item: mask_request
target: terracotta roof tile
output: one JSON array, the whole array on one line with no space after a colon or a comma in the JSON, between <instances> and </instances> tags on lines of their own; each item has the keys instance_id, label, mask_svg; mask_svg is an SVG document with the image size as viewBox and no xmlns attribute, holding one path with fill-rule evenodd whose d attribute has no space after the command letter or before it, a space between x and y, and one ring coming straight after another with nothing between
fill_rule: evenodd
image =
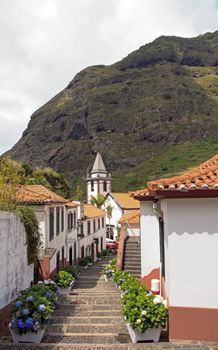
<instances>
[{"instance_id":1,"label":"terracotta roof tile","mask_svg":"<svg viewBox=\"0 0 218 350\"><path fill-rule=\"evenodd\" d=\"M72 202L68 202L66 205L67 207L72 208L76 208L80 205L78 203Z\"/></svg>"},{"instance_id":2,"label":"terracotta roof tile","mask_svg":"<svg viewBox=\"0 0 218 350\"><path fill-rule=\"evenodd\" d=\"M180 175L165 179L163 178L155 181L151 181L147 183L147 189L140 190L130 193L136 198L145 198L154 195L155 191L188 191L214 189L218 189L218 154L213 157L207 161L195 168Z\"/></svg>"},{"instance_id":3,"label":"terracotta roof tile","mask_svg":"<svg viewBox=\"0 0 218 350\"><path fill-rule=\"evenodd\" d=\"M39 204L58 203L66 203L67 201L62 197L58 195L52 191L41 185L24 185L22 186L18 186L16 190L16 201L19 203Z\"/></svg>"},{"instance_id":4,"label":"terracotta roof tile","mask_svg":"<svg viewBox=\"0 0 218 350\"><path fill-rule=\"evenodd\" d=\"M140 214L138 210L132 213L123 215L120 219L119 222L121 224L126 224L127 221L130 224L139 224L140 220Z\"/></svg>"},{"instance_id":5,"label":"terracotta roof tile","mask_svg":"<svg viewBox=\"0 0 218 350\"><path fill-rule=\"evenodd\" d=\"M178 176L166 179L162 179L155 181L148 182L148 190L152 191L160 189L165 190L191 190L196 188L199 189L204 189L208 188L211 189L215 188L218 183L218 154L210 159L199 166L194 168L193 169Z\"/></svg>"},{"instance_id":6,"label":"terracotta roof tile","mask_svg":"<svg viewBox=\"0 0 218 350\"><path fill-rule=\"evenodd\" d=\"M89 219L89 218L93 218L102 216L106 215L106 212L105 211L101 209L96 207L96 206L89 204L85 204L84 207L84 213L85 217Z\"/></svg>"},{"instance_id":7,"label":"terracotta roof tile","mask_svg":"<svg viewBox=\"0 0 218 350\"><path fill-rule=\"evenodd\" d=\"M140 205L139 201L131 197L129 193L114 193L114 192L111 194L112 196L120 206L121 208L126 209L137 209L141 206Z\"/></svg>"}]
</instances>

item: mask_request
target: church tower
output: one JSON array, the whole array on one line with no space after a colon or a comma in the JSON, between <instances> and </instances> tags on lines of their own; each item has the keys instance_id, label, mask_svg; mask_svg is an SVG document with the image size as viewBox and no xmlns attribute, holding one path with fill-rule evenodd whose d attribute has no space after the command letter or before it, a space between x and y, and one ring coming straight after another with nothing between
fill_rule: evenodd
<instances>
[{"instance_id":1,"label":"church tower","mask_svg":"<svg viewBox=\"0 0 218 350\"><path fill-rule=\"evenodd\" d=\"M92 169L90 173L87 174L87 202L89 203L90 201L92 196L95 197L101 194L105 196L108 192L111 192L111 184L112 180L110 172L109 174L106 169L100 153L98 152Z\"/></svg>"}]
</instances>

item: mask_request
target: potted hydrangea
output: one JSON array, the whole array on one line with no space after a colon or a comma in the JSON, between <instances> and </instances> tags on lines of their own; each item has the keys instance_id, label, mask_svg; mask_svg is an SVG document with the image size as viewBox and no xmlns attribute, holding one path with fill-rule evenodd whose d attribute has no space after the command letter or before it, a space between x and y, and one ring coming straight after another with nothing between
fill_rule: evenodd
<instances>
[{"instance_id":1,"label":"potted hydrangea","mask_svg":"<svg viewBox=\"0 0 218 350\"><path fill-rule=\"evenodd\" d=\"M100 261L102 260L102 254L103 253L99 252L97 254L97 260Z\"/></svg>"},{"instance_id":2,"label":"potted hydrangea","mask_svg":"<svg viewBox=\"0 0 218 350\"><path fill-rule=\"evenodd\" d=\"M116 267L114 266L116 265L110 264L109 264L105 267L104 272L104 278L106 282L114 276Z\"/></svg>"},{"instance_id":3,"label":"potted hydrangea","mask_svg":"<svg viewBox=\"0 0 218 350\"><path fill-rule=\"evenodd\" d=\"M12 320L9 325L9 329L13 340L16 343L23 342L40 343L45 332L45 328L53 312L53 303L47 296L43 295L41 291L34 290L30 288L30 289L23 291L13 304ZM51 288L46 291L52 293Z\"/></svg>"},{"instance_id":4,"label":"potted hydrangea","mask_svg":"<svg viewBox=\"0 0 218 350\"><path fill-rule=\"evenodd\" d=\"M129 332L132 342L135 343L139 341L149 341L158 342L161 334L162 328L166 325L168 312L167 309L167 304L165 300L160 296L156 296L151 293L146 293L142 291L137 294L134 293L130 292L125 293L122 299L123 301L123 313L125 317L127 324L127 328Z\"/></svg>"},{"instance_id":5,"label":"potted hydrangea","mask_svg":"<svg viewBox=\"0 0 218 350\"><path fill-rule=\"evenodd\" d=\"M87 260L88 264L88 266L92 266L93 264L93 258L91 256L87 256L85 259Z\"/></svg>"},{"instance_id":6,"label":"potted hydrangea","mask_svg":"<svg viewBox=\"0 0 218 350\"><path fill-rule=\"evenodd\" d=\"M88 267L88 261L86 257L85 257L81 259L79 263L79 265L83 267L85 269L89 268Z\"/></svg>"},{"instance_id":7,"label":"potted hydrangea","mask_svg":"<svg viewBox=\"0 0 218 350\"><path fill-rule=\"evenodd\" d=\"M65 271L59 271L57 275L56 282L58 286L59 288L60 286L60 294L70 294L71 289L73 285L75 278L69 273Z\"/></svg>"}]
</instances>

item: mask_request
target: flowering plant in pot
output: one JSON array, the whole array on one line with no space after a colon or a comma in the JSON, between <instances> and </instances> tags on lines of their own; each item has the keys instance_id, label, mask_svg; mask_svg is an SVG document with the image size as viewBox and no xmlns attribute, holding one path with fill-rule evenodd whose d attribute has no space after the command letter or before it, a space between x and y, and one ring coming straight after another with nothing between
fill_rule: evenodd
<instances>
[{"instance_id":1,"label":"flowering plant in pot","mask_svg":"<svg viewBox=\"0 0 218 350\"><path fill-rule=\"evenodd\" d=\"M104 275L105 281L109 281L107 280L111 278L114 276L116 269L115 265L109 264L105 267L104 271Z\"/></svg>"},{"instance_id":2,"label":"flowering plant in pot","mask_svg":"<svg viewBox=\"0 0 218 350\"><path fill-rule=\"evenodd\" d=\"M90 256L86 256L86 260L88 261L88 266L92 266L93 264L93 258Z\"/></svg>"},{"instance_id":3,"label":"flowering plant in pot","mask_svg":"<svg viewBox=\"0 0 218 350\"><path fill-rule=\"evenodd\" d=\"M53 304L46 296L42 296L41 292L33 290L30 287L30 289L23 291L13 304L12 319L9 325L9 329L14 342L16 343L21 342L40 342L43 336L45 328L53 312Z\"/></svg>"},{"instance_id":4,"label":"flowering plant in pot","mask_svg":"<svg viewBox=\"0 0 218 350\"><path fill-rule=\"evenodd\" d=\"M77 279L80 273L81 268L80 267L79 265L71 265L66 267L65 266L64 271L65 271L69 273L76 279Z\"/></svg>"},{"instance_id":5,"label":"flowering plant in pot","mask_svg":"<svg viewBox=\"0 0 218 350\"><path fill-rule=\"evenodd\" d=\"M97 253L97 258L99 261L102 260L102 253L100 252Z\"/></svg>"},{"instance_id":6,"label":"flowering plant in pot","mask_svg":"<svg viewBox=\"0 0 218 350\"><path fill-rule=\"evenodd\" d=\"M69 294L72 286L75 279L71 274L65 271L59 271L57 275L56 282L57 284L60 288L60 294Z\"/></svg>"},{"instance_id":7,"label":"flowering plant in pot","mask_svg":"<svg viewBox=\"0 0 218 350\"><path fill-rule=\"evenodd\" d=\"M88 261L86 257L85 257L80 260L79 265L86 269L88 268Z\"/></svg>"},{"instance_id":8,"label":"flowering plant in pot","mask_svg":"<svg viewBox=\"0 0 218 350\"><path fill-rule=\"evenodd\" d=\"M125 317L127 323L127 327L131 338L134 343L140 340L152 340L156 343L158 341L161 333L162 328L166 325L168 313L167 308L166 301L160 296L156 296L149 292L150 293L141 290L136 294L135 288L132 292L131 287L128 292L124 294L122 301L123 301L123 313Z\"/></svg>"}]
</instances>

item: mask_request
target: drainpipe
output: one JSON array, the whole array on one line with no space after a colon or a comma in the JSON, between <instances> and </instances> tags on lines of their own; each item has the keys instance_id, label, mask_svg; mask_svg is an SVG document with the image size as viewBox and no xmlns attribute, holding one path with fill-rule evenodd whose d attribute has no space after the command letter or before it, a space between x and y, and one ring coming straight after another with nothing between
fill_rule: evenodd
<instances>
[{"instance_id":1,"label":"drainpipe","mask_svg":"<svg viewBox=\"0 0 218 350\"><path fill-rule=\"evenodd\" d=\"M160 218L163 219L163 212L160 208L158 199L157 201L156 199L153 203L153 209L154 213L158 219L159 220ZM162 264L160 260L160 294L161 296L162 282ZM160 234L160 228L159 230L159 236Z\"/></svg>"}]
</instances>

